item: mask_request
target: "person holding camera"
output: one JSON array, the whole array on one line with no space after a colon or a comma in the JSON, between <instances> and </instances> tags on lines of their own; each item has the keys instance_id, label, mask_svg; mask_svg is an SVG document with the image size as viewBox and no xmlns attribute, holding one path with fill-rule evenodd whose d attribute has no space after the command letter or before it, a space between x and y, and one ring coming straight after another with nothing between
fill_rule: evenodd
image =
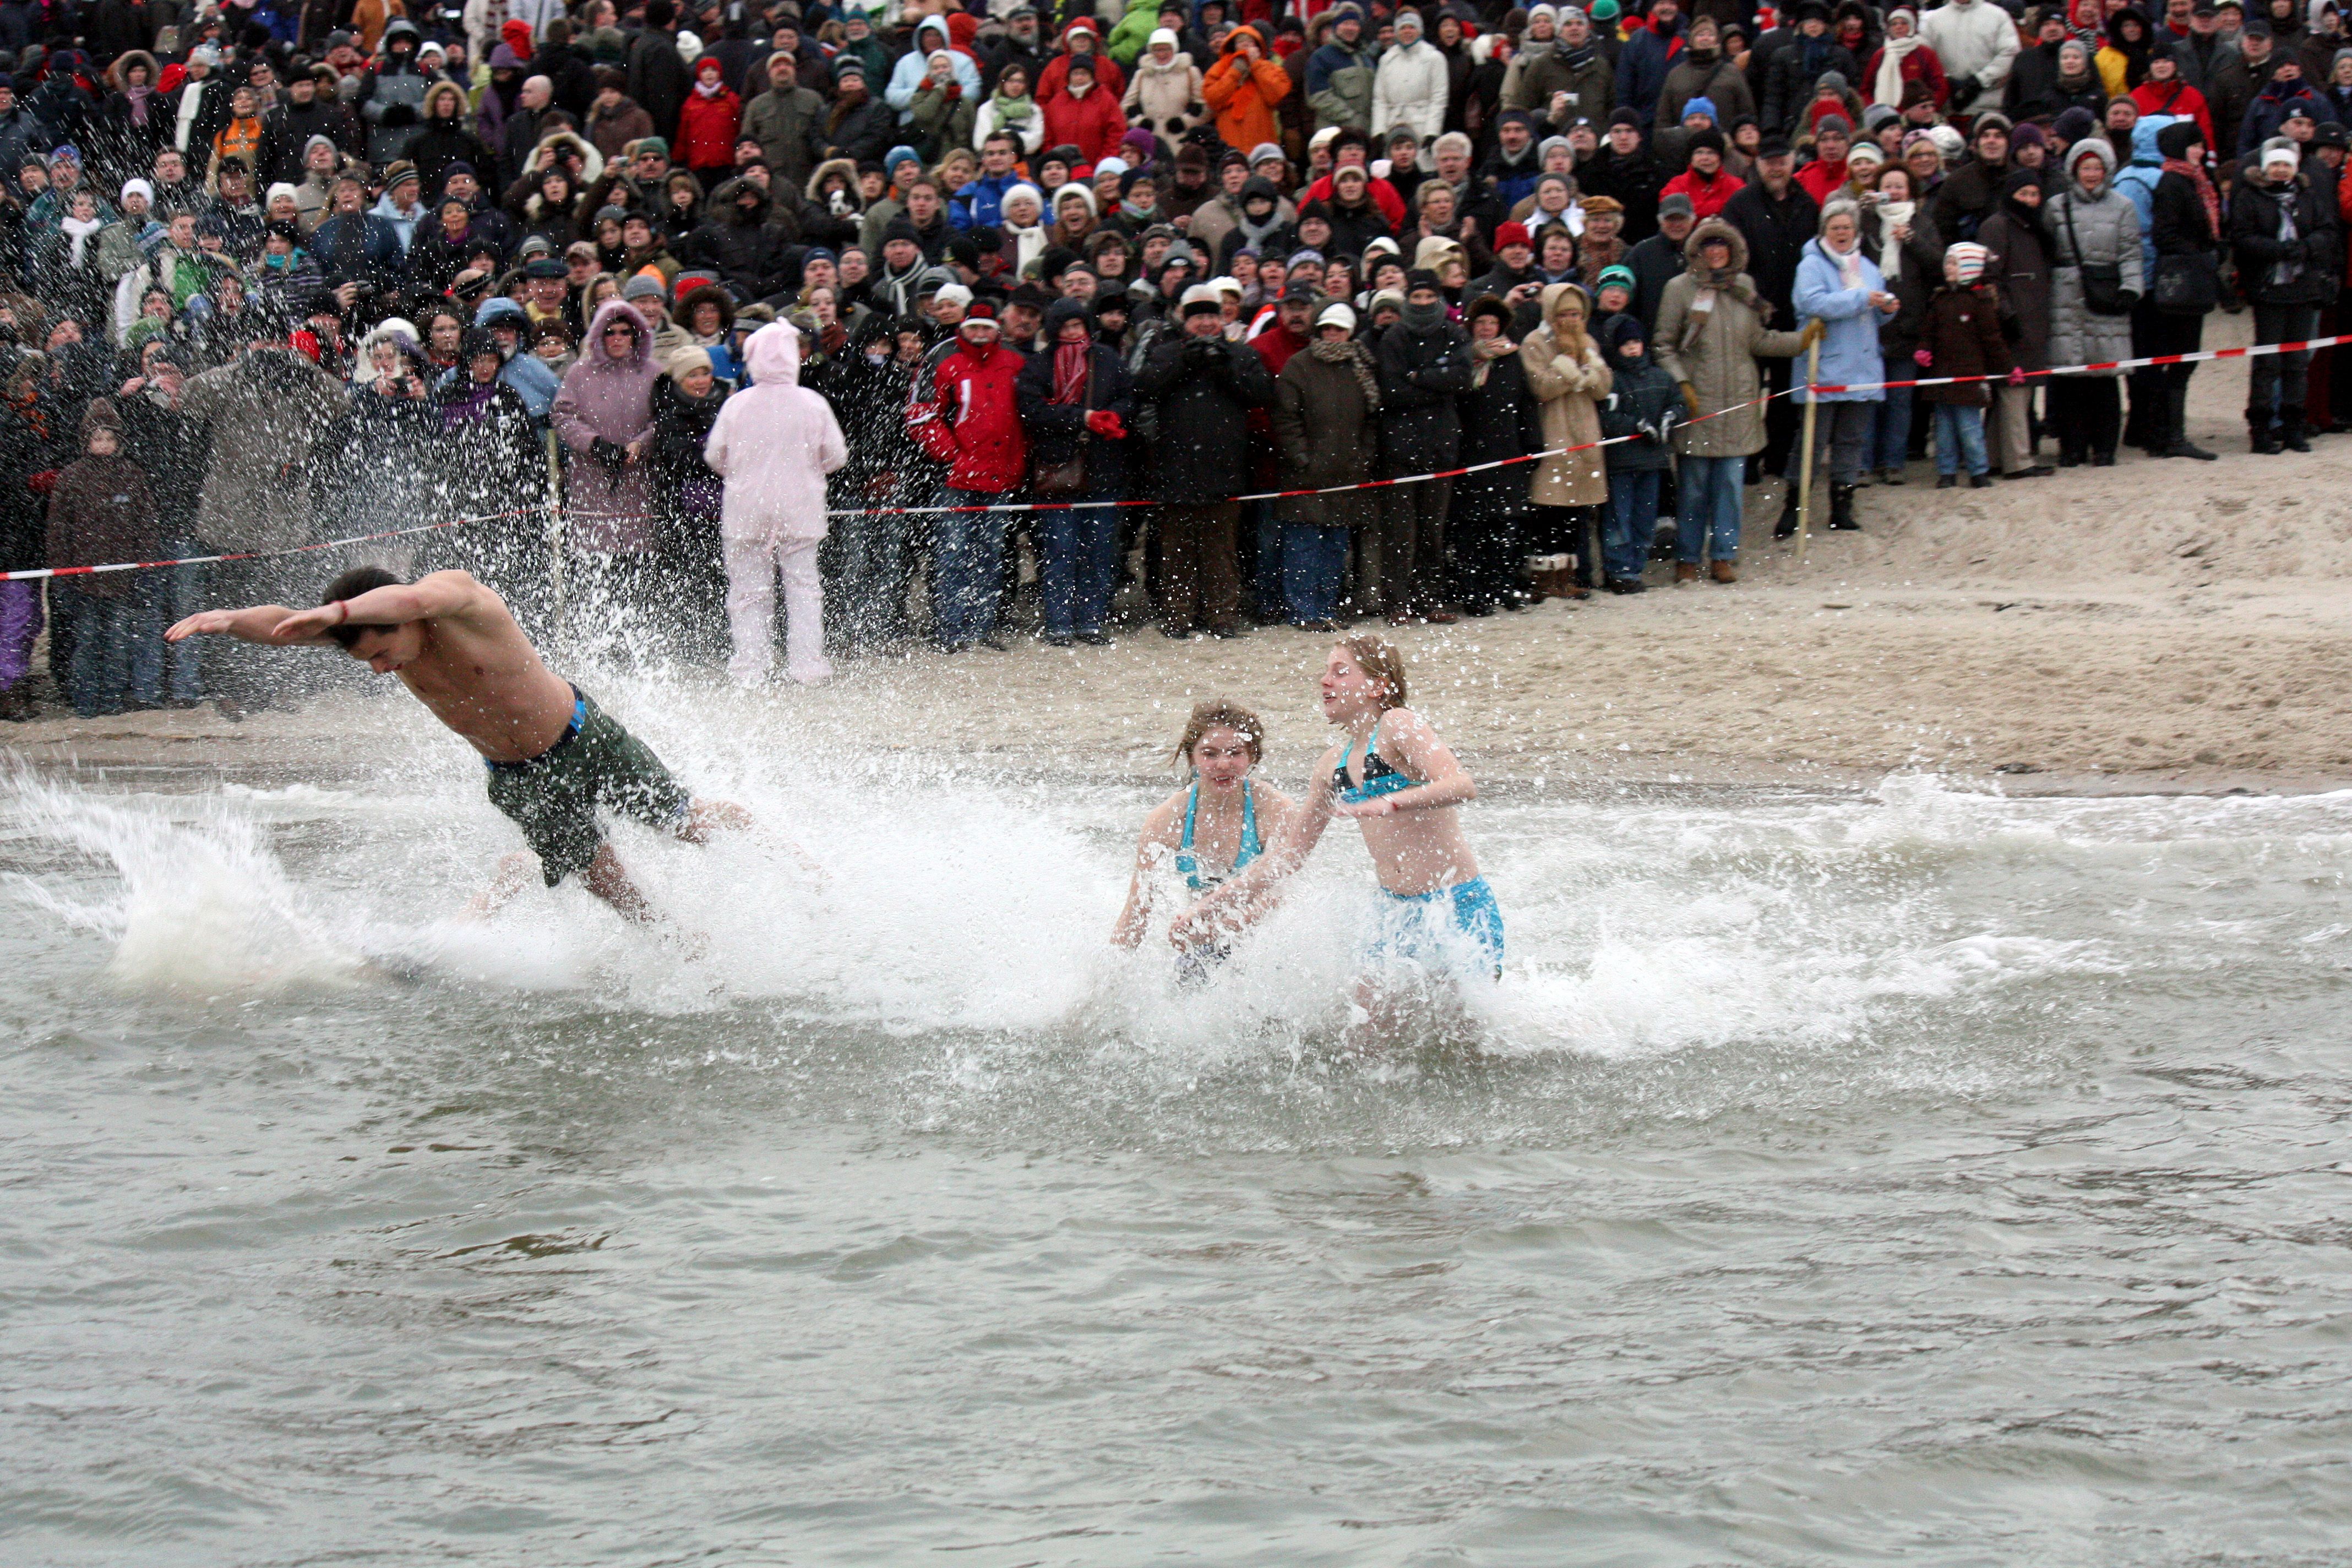
<instances>
[{"instance_id":1,"label":"person holding camera","mask_svg":"<svg viewBox=\"0 0 2352 1568\"><path fill-rule=\"evenodd\" d=\"M1137 403L1156 405L1158 434L1150 454L1148 484L1160 536L1162 634L1171 638L1186 638L1201 626L1220 638L1240 636L1235 541L1240 495L1248 487L1252 453L1247 426L1249 410L1273 403L1275 383L1263 359L1249 343L1228 342L1223 334L1223 297L1215 288L1195 284L1181 297L1181 331L1155 343L1134 375Z\"/></svg>"}]
</instances>

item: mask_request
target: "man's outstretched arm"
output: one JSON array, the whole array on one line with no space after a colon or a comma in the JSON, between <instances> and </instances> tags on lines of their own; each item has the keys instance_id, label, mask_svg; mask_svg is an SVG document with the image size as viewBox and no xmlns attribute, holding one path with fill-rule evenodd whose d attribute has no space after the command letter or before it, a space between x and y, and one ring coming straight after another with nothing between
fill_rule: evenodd
<instances>
[{"instance_id":1,"label":"man's outstretched arm","mask_svg":"<svg viewBox=\"0 0 2352 1568\"><path fill-rule=\"evenodd\" d=\"M393 584L372 590L351 599L300 611L273 605L201 613L178 622L164 634L167 641L176 642L195 635L226 635L270 646L327 646L329 628L349 623L389 626L436 616L463 616L496 597L464 572L451 571L433 574L413 584Z\"/></svg>"},{"instance_id":2,"label":"man's outstretched arm","mask_svg":"<svg viewBox=\"0 0 2352 1568\"><path fill-rule=\"evenodd\" d=\"M277 632L297 613L280 605L259 605L233 610L205 611L185 618L172 626L164 634L166 642L177 642L196 635L227 635L251 642L275 646L324 646L331 640L319 634L281 637Z\"/></svg>"},{"instance_id":3,"label":"man's outstretched arm","mask_svg":"<svg viewBox=\"0 0 2352 1568\"><path fill-rule=\"evenodd\" d=\"M287 612L268 640L283 643L322 641L328 629L344 624L389 626L436 617L462 617L496 597L464 571L434 573L412 584L390 584L369 591L349 600L338 601L300 612Z\"/></svg>"}]
</instances>

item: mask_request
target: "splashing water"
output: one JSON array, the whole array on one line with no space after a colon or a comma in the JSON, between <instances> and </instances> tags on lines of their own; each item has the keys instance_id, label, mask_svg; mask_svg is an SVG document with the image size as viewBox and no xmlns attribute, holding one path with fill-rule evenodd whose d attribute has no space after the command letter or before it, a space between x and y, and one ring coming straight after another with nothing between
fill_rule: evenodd
<instances>
[{"instance_id":1,"label":"splashing water","mask_svg":"<svg viewBox=\"0 0 2352 1568\"><path fill-rule=\"evenodd\" d=\"M26 897L112 945L104 972L118 986L207 993L425 979L507 992L587 994L605 1005L675 1016L766 1003L777 1017L985 1041L990 1060L1045 1042L1166 1059L1184 1069L1329 1044L1342 1029L1373 899L1367 873L1344 826L1205 989L1186 989L1159 941L1129 956L1106 945L1148 791L919 777L885 788L832 769L778 783L744 756L670 736L662 746L691 759L680 770L818 853L821 884L766 830L690 848L618 823L614 840L653 902L691 935L698 955L626 928L577 888L530 891L487 922L454 917L513 840L503 820L464 782L410 778L385 793L235 786L212 799L107 799L19 776L5 805L12 830L111 864L113 885L17 876ZM1480 852L1505 900L1512 946L1504 985L1467 995L1477 1046L1499 1057L1563 1051L1616 1058L1752 1040L1837 1047L1885 1038L1910 1004L1969 1004L2084 956L2081 942L2054 942L1955 916L1936 873L1990 847L2050 847L2057 827L1992 795L1961 794L1927 778L1894 778L1865 800L1753 800L1735 812L1683 803L1533 799L1479 807Z\"/></svg>"},{"instance_id":2,"label":"splashing water","mask_svg":"<svg viewBox=\"0 0 2352 1568\"><path fill-rule=\"evenodd\" d=\"M0 860L10 873L0 1251L19 1264L0 1300L0 1524L23 1561L218 1560L533 1563L676 1560L1016 1563L1461 1563L2318 1561L2341 1546L2341 1010L2352 980L2352 798L2016 801L1901 776L1862 796L1755 792L1488 793L1470 827L1511 930L1507 972L1462 1037L1437 1029L1369 1056L1339 1051L1370 889L1346 829L1206 987L1181 989L1167 952L1107 946L1150 789L1045 783L800 748L718 719L657 712L646 738L703 793L742 801L824 861L821 889L778 844L738 837L700 850L621 827L624 859L703 955L625 927L580 889L531 890L484 924L452 918L516 842L464 758L439 751L352 790L288 776L192 796L13 777L0 792Z\"/></svg>"}]
</instances>

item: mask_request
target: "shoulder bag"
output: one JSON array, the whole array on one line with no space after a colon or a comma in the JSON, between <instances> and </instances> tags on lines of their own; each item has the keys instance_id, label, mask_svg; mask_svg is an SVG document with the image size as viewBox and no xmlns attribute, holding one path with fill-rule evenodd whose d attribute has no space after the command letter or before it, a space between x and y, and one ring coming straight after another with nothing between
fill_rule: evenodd
<instances>
[{"instance_id":1,"label":"shoulder bag","mask_svg":"<svg viewBox=\"0 0 2352 1568\"><path fill-rule=\"evenodd\" d=\"M1061 463L1037 465L1033 477L1032 492L1036 500L1066 500L1085 495L1088 485L1085 457L1086 433L1082 416L1089 409L1096 375L1090 348L1087 381L1079 406L1082 415L1081 429L1070 457Z\"/></svg>"},{"instance_id":2,"label":"shoulder bag","mask_svg":"<svg viewBox=\"0 0 2352 1568\"><path fill-rule=\"evenodd\" d=\"M2131 306L2124 298L2121 268L2116 264L2090 264L2086 259L2075 231L2073 199L2065 198L2065 226L2081 280L2085 308L2093 313L2109 316L2128 315Z\"/></svg>"}]
</instances>

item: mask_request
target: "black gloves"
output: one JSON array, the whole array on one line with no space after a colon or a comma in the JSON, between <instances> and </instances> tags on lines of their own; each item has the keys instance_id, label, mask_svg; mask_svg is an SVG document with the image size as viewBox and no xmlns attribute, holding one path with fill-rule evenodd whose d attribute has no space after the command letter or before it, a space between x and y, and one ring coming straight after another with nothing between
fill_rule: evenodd
<instances>
[{"instance_id":1,"label":"black gloves","mask_svg":"<svg viewBox=\"0 0 2352 1568\"><path fill-rule=\"evenodd\" d=\"M616 473L625 465L627 454L624 447L604 438L599 437L592 441L590 455L593 459L606 468Z\"/></svg>"}]
</instances>

